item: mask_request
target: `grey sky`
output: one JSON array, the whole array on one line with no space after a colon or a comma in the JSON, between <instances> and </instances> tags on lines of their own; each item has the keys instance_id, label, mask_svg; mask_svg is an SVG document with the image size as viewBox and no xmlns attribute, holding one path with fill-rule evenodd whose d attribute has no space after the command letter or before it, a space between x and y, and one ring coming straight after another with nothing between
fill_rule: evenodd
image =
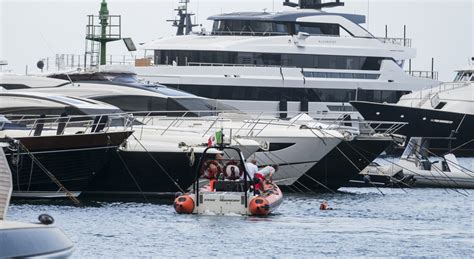
<instances>
[{"instance_id":1,"label":"grey sky","mask_svg":"<svg viewBox=\"0 0 474 259\"><path fill-rule=\"evenodd\" d=\"M474 0L453 0L445 1L419 0L415 1L399 0L345 0L346 6L330 9L330 11L363 14L369 14L367 27L371 33L377 36L383 36L385 25L388 25L389 37L403 37L403 25L407 25L407 36L413 39L413 45L417 50L418 56L413 62L413 69L430 70L431 57L435 57L435 70L440 71L440 80L452 80L454 70L467 65L469 57L474 56ZM10 68L19 73L24 73L26 64L31 71L35 69L36 61L43 57L52 56L58 53L83 54L85 43L84 39L87 14L97 14L101 0L74 0L52 1L28 0L0 0L0 59L8 59ZM110 14L121 14L123 27L122 31L123 35L132 37L135 43L144 42L158 37L171 35L176 31L164 20L172 18L173 8L177 6L178 0L108 0ZM282 0L191 0L190 9L197 13L198 22L209 30L211 26L206 19L210 15L225 12L242 11L283 10ZM122 42L111 43L109 54L127 54Z\"/></svg>"}]
</instances>

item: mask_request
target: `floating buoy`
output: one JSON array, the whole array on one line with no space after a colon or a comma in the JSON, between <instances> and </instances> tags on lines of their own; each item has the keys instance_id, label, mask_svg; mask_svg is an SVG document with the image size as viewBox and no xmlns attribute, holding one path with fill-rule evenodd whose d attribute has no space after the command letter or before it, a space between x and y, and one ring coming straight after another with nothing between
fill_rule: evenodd
<instances>
[{"instance_id":1,"label":"floating buoy","mask_svg":"<svg viewBox=\"0 0 474 259\"><path fill-rule=\"evenodd\" d=\"M194 200L188 195L184 195L177 197L174 202L174 207L177 213L178 212L180 214L184 213L185 214L190 214L193 212L194 208Z\"/></svg>"},{"instance_id":2,"label":"floating buoy","mask_svg":"<svg viewBox=\"0 0 474 259\"><path fill-rule=\"evenodd\" d=\"M54 223L54 218L51 216L47 214L42 214L38 216L38 219L40 223L46 225L50 225Z\"/></svg>"},{"instance_id":3,"label":"floating buoy","mask_svg":"<svg viewBox=\"0 0 474 259\"><path fill-rule=\"evenodd\" d=\"M251 215L262 216L268 215L270 211L270 207L269 202L267 199L259 197L255 197L257 198L252 199L249 205L249 210L251 214Z\"/></svg>"}]
</instances>

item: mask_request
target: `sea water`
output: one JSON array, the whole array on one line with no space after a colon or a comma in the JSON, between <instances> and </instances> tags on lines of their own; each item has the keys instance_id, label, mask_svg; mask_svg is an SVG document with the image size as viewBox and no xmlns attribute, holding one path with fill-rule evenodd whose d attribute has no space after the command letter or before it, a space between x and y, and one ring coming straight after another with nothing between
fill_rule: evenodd
<instances>
[{"instance_id":1,"label":"sea water","mask_svg":"<svg viewBox=\"0 0 474 259\"><path fill-rule=\"evenodd\" d=\"M474 255L473 200L474 191L437 189L386 189L364 188L343 188L340 192L333 194L286 194L284 202L276 214L266 217L177 215L170 201L149 203L143 202L108 202L82 201L88 206L80 208L61 203L41 202L14 202L9 211L9 219L35 223L38 214L49 213L56 219L55 225L63 230L75 243L74 257L132 257L145 256L168 257L204 257L211 256L224 257L233 256L252 257L257 256L268 257L359 256L444 256L467 257ZM334 210L320 211L319 204L326 199Z\"/></svg>"}]
</instances>

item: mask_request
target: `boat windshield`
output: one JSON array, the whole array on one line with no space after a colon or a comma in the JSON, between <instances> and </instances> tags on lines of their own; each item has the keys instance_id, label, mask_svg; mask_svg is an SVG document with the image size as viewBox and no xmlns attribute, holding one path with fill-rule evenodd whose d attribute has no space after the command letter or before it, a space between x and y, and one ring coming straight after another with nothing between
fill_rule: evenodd
<instances>
[{"instance_id":1,"label":"boat windshield","mask_svg":"<svg viewBox=\"0 0 474 259\"><path fill-rule=\"evenodd\" d=\"M106 79L108 81L120 83L135 83L140 82L135 74L127 73L111 73L109 74L104 74L104 79Z\"/></svg>"},{"instance_id":2,"label":"boat windshield","mask_svg":"<svg viewBox=\"0 0 474 259\"><path fill-rule=\"evenodd\" d=\"M474 72L470 71L459 71L456 76L454 80L454 82L461 82L474 81Z\"/></svg>"},{"instance_id":3,"label":"boat windshield","mask_svg":"<svg viewBox=\"0 0 474 259\"><path fill-rule=\"evenodd\" d=\"M174 97L195 97L195 95L182 91L175 89L174 89L159 85L145 85L146 87L164 95Z\"/></svg>"},{"instance_id":4,"label":"boat windshield","mask_svg":"<svg viewBox=\"0 0 474 259\"><path fill-rule=\"evenodd\" d=\"M351 33L346 31L346 29L336 23L296 22L271 21L251 20L227 20L223 19L214 21L212 34L217 35L234 35L257 36L267 36L290 35L295 35L300 32L304 32L313 35L339 36L344 35L352 35Z\"/></svg>"}]
</instances>

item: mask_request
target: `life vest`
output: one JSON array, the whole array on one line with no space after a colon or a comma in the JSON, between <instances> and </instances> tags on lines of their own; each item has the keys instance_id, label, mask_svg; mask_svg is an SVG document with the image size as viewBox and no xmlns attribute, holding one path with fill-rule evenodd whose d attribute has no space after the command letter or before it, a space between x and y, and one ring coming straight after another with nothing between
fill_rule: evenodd
<instances>
[{"instance_id":1,"label":"life vest","mask_svg":"<svg viewBox=\"0 0 474 259\"><path fill-rule=\"evenodd\" d=\"M265 180L264 174L263 176L260 172L259 172L254 175L254 179L259 179L259 182L255 184L255 188L258 190L263 190L263 184Z\"/></svg>"},{"instance_id":2,"label":"life vest","mask_svg":"<svg viewBox=\"0 0 474 259\"><path fill-rule=\"evenodd\" d=\"M267 180L271 182L272 182L272 177L276 169L271 166L267 166L262 169L258 171L259 172L257 173L263 177L263 180Z\"/></svg>"},{"instance_id":3,"label":"life vest","mask_svg":"<svg viewBox=\"0 0 474 259\"><path fill-rule=\"evenodd\" d=\"M211 179L217 179L219 175L222 171L222 169L220 165L216 160L213 160L206 163L205 169L202 175L204 178Z\"/></svg>"}]
</instances>

